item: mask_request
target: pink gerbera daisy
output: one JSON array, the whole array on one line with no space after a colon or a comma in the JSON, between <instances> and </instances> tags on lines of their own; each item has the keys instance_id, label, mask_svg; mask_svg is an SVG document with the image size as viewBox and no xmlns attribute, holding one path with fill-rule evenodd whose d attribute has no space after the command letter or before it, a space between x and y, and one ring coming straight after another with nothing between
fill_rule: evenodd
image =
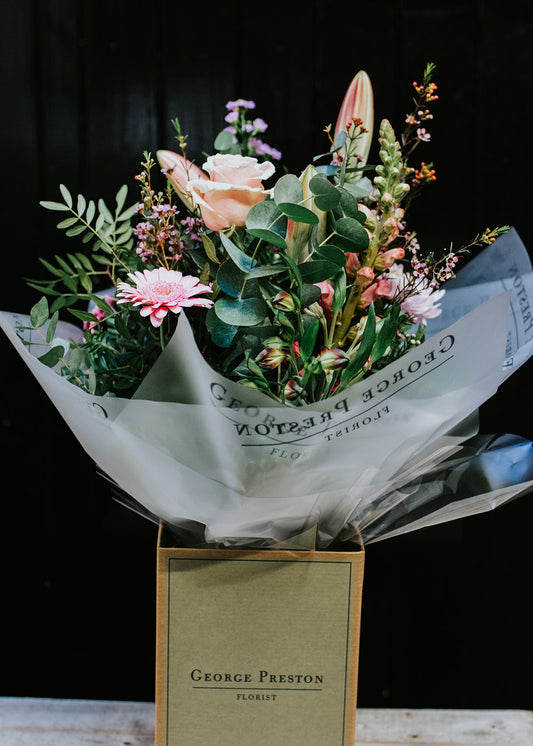
<instances>
[{"instance_id":1,"label":"pink gerbera daisy","mask_svg":"<svg viewBox=\"0 0 533 746\"><path fill-rule=\"evenodd\" d=\"M135 286L121 281L117 287L118 303L131 303L135 306L142 306L140 312L141 316L149 316L151 324L158 328L169 311L176 314L180 313L182 307L199 306L210 308L214 302L206 298L193 297L200 293L209 293L213 290L208 286L200 283L199 278L189 275L184 276L181 272L160 268L141 272L129 273L128 277L134 282Z\"/></svg>"}]
</instances>

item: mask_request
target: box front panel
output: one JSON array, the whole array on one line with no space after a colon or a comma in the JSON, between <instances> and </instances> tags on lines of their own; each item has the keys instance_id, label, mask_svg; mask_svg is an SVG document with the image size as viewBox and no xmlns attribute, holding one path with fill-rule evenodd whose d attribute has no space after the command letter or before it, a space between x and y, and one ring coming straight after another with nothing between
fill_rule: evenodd
<instances>
[{"instance_id":1,"label":"box front panel","mask_svg":"<svg viewBox=\"0 0 533 746\"><path fill-rule=\"evenodd\" d=\"M257 559L257 553L253 559L246 556L232 559L168 558L166 581L166 640L160 640L165 649L167 684L163 702L166 719L160 741L165 746L257 746L279 744L294 746L342 746L353 742L353 734L347 732L353 719L355 681L354 672L358 641L354 636L354 622L358 622L360 598L354 600L354 568L351 561L305 561Z\"/></svg>"}]
</instances>

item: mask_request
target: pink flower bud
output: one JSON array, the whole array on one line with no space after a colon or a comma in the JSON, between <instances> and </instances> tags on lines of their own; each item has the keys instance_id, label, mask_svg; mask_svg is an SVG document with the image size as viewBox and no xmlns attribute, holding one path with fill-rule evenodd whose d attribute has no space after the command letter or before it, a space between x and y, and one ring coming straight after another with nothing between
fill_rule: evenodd
<instances>
[{"instance_id":1,"label":"pink flower bud","mask_svg":"<svg viewBox=\"0 0 533 746\"><path fill-rule=\"evenodd\" d=\"M391 249L384 252L379 253L374 266L378 271L382 271L391 267L394 263L394 262L403 258L405 254L404 248L397 248L395 249Z\"/></svg>"}]
</instances>

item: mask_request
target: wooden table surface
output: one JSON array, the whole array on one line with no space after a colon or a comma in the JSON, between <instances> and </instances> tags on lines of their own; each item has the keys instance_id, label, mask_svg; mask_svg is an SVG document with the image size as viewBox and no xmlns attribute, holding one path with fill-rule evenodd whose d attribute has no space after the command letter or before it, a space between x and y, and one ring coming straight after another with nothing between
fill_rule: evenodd
<instances>
[{"instance_id":1,"label":"wooden table surface","mask_svg":"<svg viewBox=\"0 0 533 746\"><path fill-rule=\"evenodd\" d=\"M154 703L18 698L0 698L0 746L154 746ZM357 746L467 746L533 746L533 712L520 710L436 710L370 709L360 708L357 715Z\"/></svg>"}]
</instances>

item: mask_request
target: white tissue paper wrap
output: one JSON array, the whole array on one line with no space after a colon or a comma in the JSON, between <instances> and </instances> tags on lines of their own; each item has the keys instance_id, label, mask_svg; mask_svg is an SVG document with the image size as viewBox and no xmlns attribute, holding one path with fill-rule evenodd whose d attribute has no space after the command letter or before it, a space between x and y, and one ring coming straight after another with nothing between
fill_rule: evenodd
<instances>
[{"instance_id":1,"label":"white tissue paper wrap","mask_svg":"<svg viewBox=\"0 0 533 746\"><path fill-rule=\"evenodd\" d=\"M228 545L268 545L324 548L353 528L366 542L492 508L533 487L533 459L529 441L471 445L467 439L476 434L476 410L533 352L533 278L531 264L517 233L512 229L468 264L446 287L442 315L428 323L427 340L387 367L341 393L319 403L295 408L278 404L264 394L224 378L209 367L196 346L186 315L181 314L176 332L132 399L93 396L81 390L35 359L44 352L35 334L17 328L29 324L28 316L1 312L0 324L88 454L109 479L151 515L174 526L199 525L204 542ZM476 471L477 476L467 490L452 491L459 475ZM80 331L62 322L56 336L80 338ZM489 478L496 458L501 463L497 479ZM38 343L25 347L21 335Z\"/></svg>"}]
</instances>

